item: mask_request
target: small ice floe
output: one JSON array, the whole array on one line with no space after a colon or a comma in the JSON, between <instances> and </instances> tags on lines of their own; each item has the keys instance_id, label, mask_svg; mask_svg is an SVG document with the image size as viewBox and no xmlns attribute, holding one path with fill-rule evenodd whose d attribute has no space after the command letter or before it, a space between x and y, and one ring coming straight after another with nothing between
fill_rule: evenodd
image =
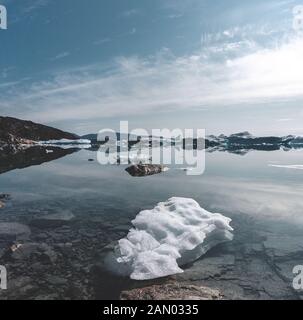
<instances>
[{"instance_id":1,"label":"small ice floe","mask_svg":"<svg viewBox=\"0 0 303 320\"><path fill-rule=\"evenodd\" d=\"M46 150L46 154L53 153L55 151L47 149Z\"/></svg>"},{"instance_id":2,"label":"small ice floe","mask_svg":"<svg viewBox=\"0 0 303 320\"><path fill-rule=\"evenodd\" d=\"M269 164L270 167L281 168L292 169L299 170L303 170L303 165L283 165L273 164Z\"/></svg>"},{"instance_id":3,"label":"small ice floe","mask_svg":"<svg viewBox=\"0 0 303 320\"><path fill-rule=\"evenodd\" d=\"M75 147L83 149L87 149L91 147L91 140L85 139L80 139L72 140L66 139L63 139L59 140L55 140L41 141L37 142L38 145L45 146L51 146L63 148L73 148Z\"/></svg>"},{"instance_id":4,"label":"small ice floe","mask_svg":"<svg viewBox=\"0 0 303 320\"><path fill-rule=\"evenodd\" d=\"M65 144L69 144L67 145L76 144L91 144L91 140L85 139L80 139L72 140L66 139L62 139L60 140L56 140L40 141L39 144L60 144L58 145Z\"/></svg>"},{"instance_id":5,"label":"small ice floe","mask_svg":"<svg viewBox=\"0 0 303 320\"><path fill-rule=\"evenodd\" d=\"M145 280L158 278L180 273L184 272L180 267L196 260L206 253L208 250L222 242L233 240L232 227L229 225L232 220L218 213L211 213L204 209L193 199L181 198L175 197L159 204L151 210L145 210L140 212L132 222L134 228L130 230L126 238L120 240L114 250L109 253L105 259L105 264L108 269L118 275L123 276L128 276L132 279L139 280Z\"/></svg>"}]
</instances>

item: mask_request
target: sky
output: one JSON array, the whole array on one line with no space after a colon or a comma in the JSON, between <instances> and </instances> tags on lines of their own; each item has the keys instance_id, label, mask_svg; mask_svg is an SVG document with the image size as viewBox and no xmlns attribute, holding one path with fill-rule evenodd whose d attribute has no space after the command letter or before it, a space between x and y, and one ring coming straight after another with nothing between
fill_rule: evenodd
<instances>
[{"instance_id":1,"label":"sky","mask_svg":"<svg viewBox=\"0 0 303 320\"><path fill-rule=\"evenodd\" d=\"M0 0L0 4L5 5L8 13L8 30L0 30L0 115L17 117L49 125L80 134L93 133L105 128L118 129L120 120L128 120L131 128L155 129L159 128L206 129L208 134L232 133L246 131L259 135L270 135L303 134L303 32L294 27L294 6L303 5L303 0L256 0L252 1L234 0L24 0Z\"/></svg>"}]
</instances>

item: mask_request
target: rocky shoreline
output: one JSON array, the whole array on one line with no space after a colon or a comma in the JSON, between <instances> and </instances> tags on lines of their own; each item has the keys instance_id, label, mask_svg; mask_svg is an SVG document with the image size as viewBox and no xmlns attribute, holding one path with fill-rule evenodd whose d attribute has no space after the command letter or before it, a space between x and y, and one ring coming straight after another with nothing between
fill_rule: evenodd
<instances>
[{"instance_id":1,"label":"rocky shoreline","mask_svg":"<svg viewBox=\"0 0 303 320\"><path fill-rule=\"evenodd\" d=\"M303 298L303 292L295 291L292 287L292 267L301 263L303 242L300 229L294 229L291 236L282 231L270 232L267 226L246 215L233 216L235 232L235 238L232 242L223 244L213 249L200 259L185 267L184 273L160 279L147 281L135 281L110 275L102 266L103 259L116 241L126 236L131 225L128 219L122 217L113 221L110 217L95 215L82 217L69 211L57 213L34 207L26 212L12 210L6 215L1 215L0 230L0 262L6 266L10 276L7 291L0 292L0 299L72 300L77 299L189 299L247 299L260 300L264 299L299 300ZM5 196L7 207L1 210L8 210L12 201ZM243 237L249 237L249 241L243 241Z\"/></svg>"},{"instance_id":2,"label":"rocky shoreline","mask_svg":"<svg viewBox=\"0 0 303 320\"><path fill-rule=\"evenodd\" d=\"M0 262L6 266L10 276L8 291L0 291L0 299L35 299L39 300L78 299L185 299L190 297L197 299L288 299L299 300L303 298L303 292L295 291L292 287L293 274L292 270L295 265L301 265L303 253L302 230L290 226L287 235L282 228L272 232L265 223L241 213L231 216L235 224L235 238L232 243L224 244L212 250L200 259L185 267L184 273L155 281L142 282L111 276L102 266L103 259L116 241L126 236L131 227L130 220L120 215L118 220L112 219L110 215L115 208L110 206L106 216L77 214L71 204L65 205L66 210L55 211L52 205L34 202L26 208L21 207L10 209L13 201L8 194L0 194L0 212L2 213L0 223ZM26 135L25 128L19 130L15 120L7 120L15 125L12 134L7 134L1 126L0 137L0 173L19 168L36 165L62 157L79 149L64 149L57 147L31 146L33 140L27 138L41 139L76 137L59 133L43 127L45 134L40 133L35 136ZM246 133L225 137L209 137L205 146L209 151L216 150L244 154L250 150L269 150L297 148L301 147L301 141L299 137L271 138L255 138ZM142 176L163 172L163 167L138 166L128 170L135 176ZM36 125L29 122L27 130L32 131Z\"/></svg>"}]
</instances>

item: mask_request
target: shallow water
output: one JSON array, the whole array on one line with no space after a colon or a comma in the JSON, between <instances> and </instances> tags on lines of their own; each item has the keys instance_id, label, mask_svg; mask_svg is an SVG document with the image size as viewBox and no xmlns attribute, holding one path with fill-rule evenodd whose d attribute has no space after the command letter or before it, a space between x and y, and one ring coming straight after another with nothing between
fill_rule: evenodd
<instances>
[{"instance_id":1,"label":"shallow water","mask_svg":"<svg viewBox=\"0 0 303 320\"><path fill-rule=\"evenodd\" d=\"M254 150L243 156L224 152L206 153L206 172L200 176L188 176L184 171L173 168L162 174L141 178L133 178L125 171L126 165L100 165L96 160L96 152L83 150L57 160L19 170L14 170L0 175L0 192L9 193L12 198L0 212L0 222L20 222L30 226L32 232L28 243L47 243L57 256L55 262L40 261L40 254L16 260L7 259L9 273L14 285L1 298L59 298L75 299L118 298L120 290L143 285L128 280L105 276L102 267L105 247L126 235L132 220L141 209L154 207L157 203L173 196L194 198L201 206L212 212L219 212L233 219L235 240L231 243L221 245L192 265L187 267L184 273L174 279L218 287L227 298L237 299L288 298L300 298L301 294L292 289L292 269L297 264L303 264L303 170L269 166L274 165L303 165L303 150L263 152ZM31 223L41 216L64 212L72 213L76 218L64 225L45 228ZM61 282L53 280L50 276L61 278ZM96 161L89 162L90 157Z\"/></svg>"}]
</instances>

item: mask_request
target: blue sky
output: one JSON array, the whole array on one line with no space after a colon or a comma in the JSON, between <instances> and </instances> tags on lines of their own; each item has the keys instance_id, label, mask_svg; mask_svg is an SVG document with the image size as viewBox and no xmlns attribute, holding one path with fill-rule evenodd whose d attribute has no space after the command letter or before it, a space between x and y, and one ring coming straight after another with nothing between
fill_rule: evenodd
<instances>
[{"instance_id":1,"label":"blue sky","mask_svg":"<svg viewBox=\"0 0 303 320\"><path fill-rule=\"evenodd\" d=\"M240 1L236 0L46 0L0 0L8 9L8 30L0 30L0 113L48 124L78 133L95 132L105 127L118 128L119 120L129 120L131 127L156 128L206 128L208 133L228 133L245 130L258 134L303 134L302 122L303 82L303 35L293 29L293 8L297 5L303 5L303 1L271 0Z\"/></svg>"}]
</instances>

